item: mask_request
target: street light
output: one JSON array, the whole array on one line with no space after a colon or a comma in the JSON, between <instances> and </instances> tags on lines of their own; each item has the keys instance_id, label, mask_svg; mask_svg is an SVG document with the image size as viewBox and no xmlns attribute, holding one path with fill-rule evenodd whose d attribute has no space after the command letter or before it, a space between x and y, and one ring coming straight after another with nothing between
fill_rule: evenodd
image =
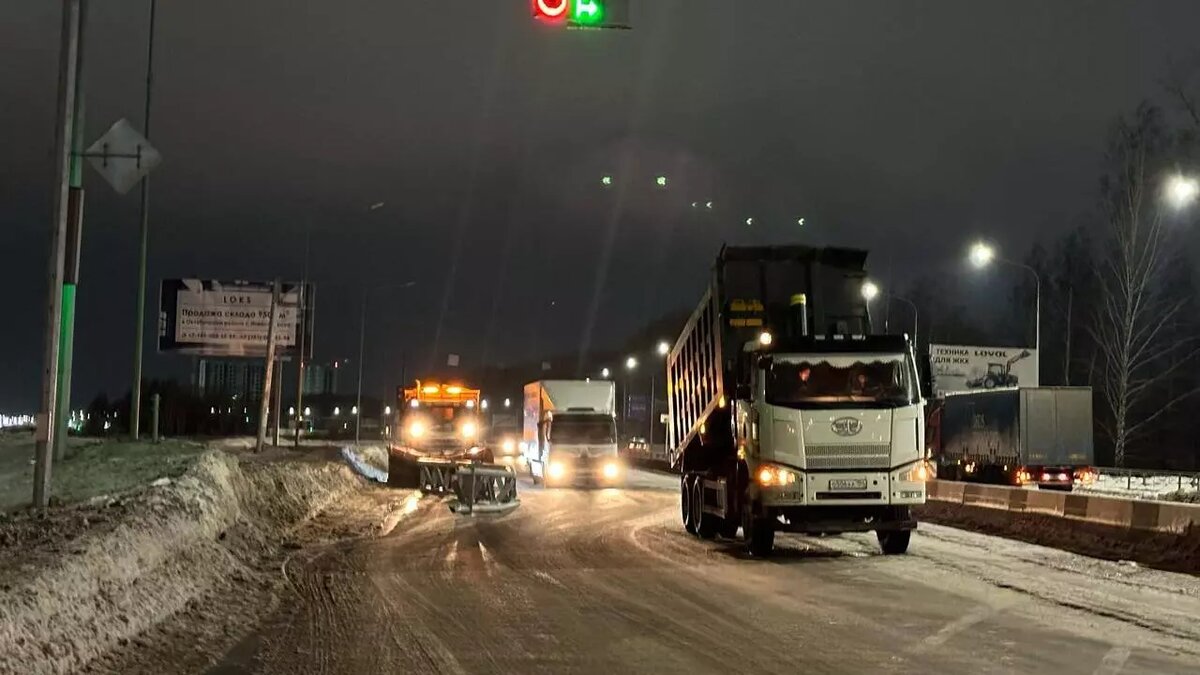
<instances>
[{"instance_id":1,"label":"street light","mask_svg":"<svg viewBox=\"0 0 1200 675\"><path fill-rule=\"evenodd\" d=\"M1178 210L1185 208L1195 201L1200 194L1200 181L1195 178L1177 174L1168 179L1166 186L1166 196L1171 205Z\"/></svg>"},{"instance_id":2,"label":"street light","mask_svg":"<svg viewBox=\"0 0 1200 675\"><path fill-rule=\"evenodd\" d=\"M626 369L631 371L637 368L638 364L637 359L633 356L628 356L625 362Z\"/></svg>"},{"instance_id":3,"label":"street light","mask_svg":"<svg viewBox=\"0 0 1200 675\"><path fill-rule=\"evenodd\" d=\"M601 377L605 379L609 378L611 374L611 372L609 368L606 367L602 369L601 373Z\"/></svg>"},{"instance_id":4,"label":"street light","mask_svg":"<svg viewBox=\"0 0 1200 675\"><path fill-rule=\"evenodd\" d=\"M1035 269L1028 265L996 256L995 248L983 242L976 242L969 251L969 259L976 268L982 269L994 261L1025 269L1035 278L1035 349L1034 363L1037 376L1040 381L1040 321L1041 287L1040 277Z\"/></svg>"},{"instance_id":5,"label":"street light","mask_svg":"<svg viewBox=\"0 0 1200 675\"><path fill-rule=\"evenodd\" d=\"M665 356L669 353L670 349L670 345L665 341L660 341L657 346L657 353L661 356Z\"/></svg>"},{"instance_id":6,"label":"street light","mask_svg":"<svg viewBox=\"0 0 1200 675\"><path fill-rule=\"evenodd\" d=\"M862 296L865 301L871 302L878 297L880 290L877 284L868 280L862 284L861 291Z\"/></svg>"},{"instance_id":7,"label":"street light","mask_svg":"<svg viewBox=\"0 0 1200 675\"><path fill-rule=\"evenodd\" d=\"M992 262L995 257L995 252L994 248L987 244L982 242L977 242L970 248L968 256L971 263L977 268L982 269Z\"/></svg>"},{"instance_id":8,"label":"street light","mask_svg":"<svg viewBox=\"0 0 1200 675\"><path fill-rule=\"evenodd\" d=\"M363 375L367 309L368 299L371 292L393 288L403 290L411 288L417 285L417 281L407 281L378 286L363 290L360 320L360 333L358 363L356 403L356 408L362 404L362 385ZM357 417L355 421L356 426L355 433L355 445L357 448L360 442L361 426L361 417ZM381 202L377 205L372 205L371 210L382 207L383 203Z\"/></svg>"}]
</instances>

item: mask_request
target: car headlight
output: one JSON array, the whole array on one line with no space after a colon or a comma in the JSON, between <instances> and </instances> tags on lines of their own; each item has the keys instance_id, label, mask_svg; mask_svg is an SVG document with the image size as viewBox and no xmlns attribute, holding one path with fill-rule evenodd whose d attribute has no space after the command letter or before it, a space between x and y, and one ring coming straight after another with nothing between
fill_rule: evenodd
<instances>
[{"instance_id":1,"label":"car headlight","mask_svg":"<svg viewBox=\"0 0 1200 675\"><path fill-rule=\"evenodd\" d=\"M547 474L550 478L555 479L561 478L565 475L566 469L564 465L560 462L551 462L547 468Z\"/></svg>"},{"instance_id":2,"label":"car headlight","mask_svg":"<svg viewBox=\"0 0 1200 675\"><path fill-rule=\"evenodd\" d=\"M469 439L473 439L477 432L477 428L474 422L465 422L461 428L461 433L464 438Z\"/></svg>"},{"instance_id":3,"label":"car headlight","mask_svg":"<svg viewBox=\"0 0 1200 675\"><path fill-rule=\"evenodd\" d=\"M424 424L419 421L411 422L408 427L408 435L414 438L419 438L424 435L426 429Z\"/></svg>"},{"instance_id":4,"label":"car headlight","mask_svg":"<svg viewBox=\"0 0 1200 675\"><path fill-rule=\"evenodd\" d=\"M755 475L757 482L762 486L766 487L790 485L797 483L798 477L796 473L785 468L772 465L761 465Z\"/></svg>"},{"instance_id":5,"label":"car headlight","mask_svg":"<svg viewBox=\"0 0 1200 675\"><path fill-rule=\"evenodd\" d=\"M612 480L617 478L620 472L620 467L614 462L606 462L603 467L602 472L605 479Z\"/></svg>"},{"instance_id":6,"label":"car headlight","mask_svg":"<svg viewBox=\"0 0 1200 675\"><path fill-rule=\"evenodd\" d=\"M900 475L900 481L919 482L926 482L933 479L936 475L932 464L926 461L921 461L914 464Z\"/></svg>"}]
</instances>

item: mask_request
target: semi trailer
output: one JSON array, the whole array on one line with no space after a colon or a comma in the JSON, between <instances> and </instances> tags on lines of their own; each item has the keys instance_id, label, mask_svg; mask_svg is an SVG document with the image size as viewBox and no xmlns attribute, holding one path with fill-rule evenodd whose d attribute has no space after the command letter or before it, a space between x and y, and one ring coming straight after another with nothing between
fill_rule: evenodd
<instances>
[{"instance_id":1,"label":"semi trailer","mask_svg":"<svg viewBox=\"0 0 1200 675\"><path fill-rule=\"evenodd\" d=\"M948 394L932 403L928 423L930 448L936 461L938 477L942 479L1038 487L1042 489L1072 490L1074 486L1089 484L1095 480L1093 432L1092 389L1088 387L1028 387Z\"/></svg>"},{"instance_id":2,"label":"semi trailer","mask_svg":"<svg viewBox=\"0 0 1200 675\"><path fill-rule=\"evenodd\" d=\"M704 538L735 537L739 528L751 555L770 555L777 531L817 534L875 531L884 554L905 553L916 522L911 508L926 502L925 482L933 471L924 454L923 402L911 346L905 336L871 335L868 308L862 294L867 252L852 249L776 246L723 248L715 260L710 283L667 357L668 439L672 464L680 473L681 518L686 531Z\"/></svg>"}]
</instances>

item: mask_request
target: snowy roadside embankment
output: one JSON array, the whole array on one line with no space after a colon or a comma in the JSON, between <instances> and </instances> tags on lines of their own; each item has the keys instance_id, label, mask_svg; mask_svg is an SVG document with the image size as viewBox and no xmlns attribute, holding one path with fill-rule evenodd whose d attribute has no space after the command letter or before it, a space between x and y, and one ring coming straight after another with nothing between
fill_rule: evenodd
<instances>
[{"instance_id":1,"label":"snowy roadside embankment","mask_svg":"<svg viewBox=\"0 0 1200 675\"><path fill-rule=\"evenodd\" d=\"M6 550L0 558L0 672L49 673L71 672L180 611L197 598L252 577L252 563L284 542L293 528L364 483L346 466L337 462L255 458L243 461L223 451L204 452L183 475L116 498L51 511L43 516L29 513L4 523Z\"/></svg>"},{"instance_id":2,"label":"snowy roadside embankment","mask_svg":"<svg viewBox=\"0 0 1200 675\"><path fill-rule=\"evenodd\" d=\"M355 446L344 446L341 450L342 457L357 473L373 481L386 484L388 480L388 458L386 450L378 446L365 446L356 448Z\"/></svg>"}]
</instances>

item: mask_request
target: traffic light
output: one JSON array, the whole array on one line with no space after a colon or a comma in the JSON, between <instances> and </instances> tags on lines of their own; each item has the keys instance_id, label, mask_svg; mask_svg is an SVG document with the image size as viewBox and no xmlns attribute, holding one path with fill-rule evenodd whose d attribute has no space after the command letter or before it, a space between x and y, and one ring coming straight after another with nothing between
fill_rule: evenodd
<instances>
[{"instance_id":1,"label":"traffic light","mask_svg":"<svg viewBox=\"0 0 1200 675\"><path fill-rule=\"evenodd\" d=\"M629 28L628 21L629 0L531 0L533 15L538 20L551 24L585 28Z\"/></svg>"}]
</instances>

